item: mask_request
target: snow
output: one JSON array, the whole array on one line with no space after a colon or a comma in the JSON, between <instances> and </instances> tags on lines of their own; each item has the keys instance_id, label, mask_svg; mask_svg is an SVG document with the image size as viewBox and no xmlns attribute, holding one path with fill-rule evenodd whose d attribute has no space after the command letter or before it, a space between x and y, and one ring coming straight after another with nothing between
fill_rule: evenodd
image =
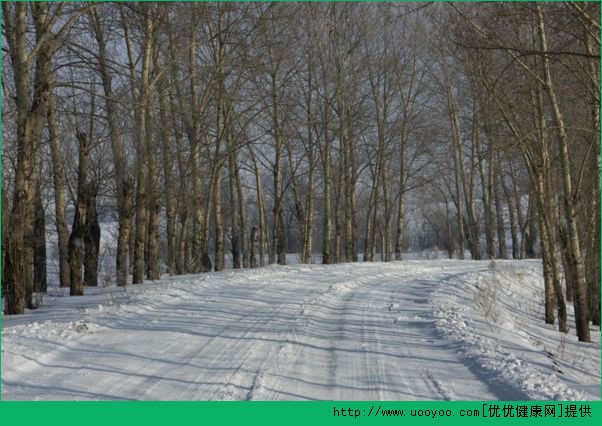
<instances>
[{"instance_id":1,"label":"snow","mask_svg":"<svg viewBox=\"0 0 602 426\"><path fill-rule=\"evenodd\" d=\"M565 337L543 322L541 265L535 261L480 262L445 260L409 260L400 262L323 265L300 265L162 278L160 282L125 287L87 288L85 297L65 297L57 288L43 300L43 307L20 316L4 316L2 323L2 400L101 400L453 400L600 399L600 333L593 332L594 344L578 343L573 333Z\"/></svg>"},{"instance_id":2,"label":"snow","mask_svg":"<svg viewBox=\"0 0 602 426\"><path fill-rule=\"evenodd\" d=\"M575 335L574 315L570 316L571 333L567 335L556 331L554 326L544 324L541 261L530 261L514 262L497 260L489 263L489 270L468 273L449 279L445 286L439 287L431 297L435 308L435 325L443 336L460 344L460 354L466 363L472 363L476 370L509 388L517 395L523 395L523 399L590 400L600 398L600 329L592 330L592 344L579 343ZM573 310L569 304L568 309L572 314Z\"/></svg>"}]
</instances>

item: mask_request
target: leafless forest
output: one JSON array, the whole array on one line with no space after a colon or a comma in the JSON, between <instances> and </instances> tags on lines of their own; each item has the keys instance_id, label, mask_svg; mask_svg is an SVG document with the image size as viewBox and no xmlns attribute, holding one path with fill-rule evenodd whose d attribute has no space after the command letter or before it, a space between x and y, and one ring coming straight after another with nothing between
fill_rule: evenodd
<instances>
[{"instance_id":1,"label":"leafless forest","mask_svg":"<svg viewBox=\"0 0 602 426\"><path fill-rule=\"evenodd\" d=\"M161 274L185 274L286 263L286 253L298 253L300 262L400 261L407 251L441 250L458 259L542 258L545 282L545 321L567 332L567 303L574 304L578 340L589 341L589 324L600 325L600 16L599 3L411 3L389 4L321 3L2 3L2 288L6 314L20 314L35 307L35 293L47 291L47 228L56 229L60 286L79 296L86 286L98 286L100 224L114 222L118 233L111 281L119 286L160 279Z\"/></svg>"}]
</instances>

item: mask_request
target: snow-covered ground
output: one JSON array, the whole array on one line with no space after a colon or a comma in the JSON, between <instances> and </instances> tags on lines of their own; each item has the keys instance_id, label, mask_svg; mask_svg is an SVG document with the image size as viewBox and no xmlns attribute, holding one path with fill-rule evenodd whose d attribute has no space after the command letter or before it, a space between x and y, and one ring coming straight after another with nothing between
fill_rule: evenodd
<instances>
[{"instance_id":1,"label":"snow-covered ground","mask_svg":"<svg viewBox=\"0 0 602 426\"><path fill-rule=\"evenodd\" d=\"M2 399L46 399L257 400L285 399L384 400L600 399L600 335L597 329L592 332L594 344L579 344L573 332L566 336L543 324L541 267L539 261L495 261L410 260L399 262L331 265L299 265L169 278L143 285L86 289L86 296L71 298L54 289L41 308L21 316L4 316L2 326Z\"/></svg>"}]
</instances>

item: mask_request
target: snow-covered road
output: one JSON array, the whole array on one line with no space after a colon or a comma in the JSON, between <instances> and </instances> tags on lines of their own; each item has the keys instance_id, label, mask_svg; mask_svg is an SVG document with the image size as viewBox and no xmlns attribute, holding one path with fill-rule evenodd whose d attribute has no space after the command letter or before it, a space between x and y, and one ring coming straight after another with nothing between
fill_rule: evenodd
<instances>
[{"instance_id":1,"label":"snow-covered road","mask_svg":"<svg viewBox=\"0 0 602 426\"><path fill-rule=\"evenodd\" d=\"M42 309L20 317L3 317L2 344L2 399L267 400L325 399L344 400L437 400L528 399L532 396L466 357L461 342L445 339L437 325L432 298L433 291L459 275L487 273L487 262L429 261L407 261L389 263L275 267L262 269L170 278L155 284L96 290L81 298L48 297Z\"/></svg>"}]
</instances>

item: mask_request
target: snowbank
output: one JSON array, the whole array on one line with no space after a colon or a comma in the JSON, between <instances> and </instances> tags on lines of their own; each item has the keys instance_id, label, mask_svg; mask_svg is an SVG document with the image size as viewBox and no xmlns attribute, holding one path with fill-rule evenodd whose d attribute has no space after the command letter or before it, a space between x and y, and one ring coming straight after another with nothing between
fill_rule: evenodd
<instances>
[{"instance_id":1,"label":"snowbank","mask_svg":"<svg viewBox=\"0 0 602 426\"><path fill-rule=\"evenodd\" d=\"M530 399L559 400L591 400L600 398L600 335L598 327L591 333L593 342L589 344L578 342L575 331L573 306L568 306L570 334L559 333L552 325L544 324L543 301L544 294L542 274L540 261L503 261L497 260L490 263L486 272L470 272L450 277L431 296L437 329L445 338L459 343L461 356L480 374L497 385L510 386Z\"/></svg>"}]
</instances>

